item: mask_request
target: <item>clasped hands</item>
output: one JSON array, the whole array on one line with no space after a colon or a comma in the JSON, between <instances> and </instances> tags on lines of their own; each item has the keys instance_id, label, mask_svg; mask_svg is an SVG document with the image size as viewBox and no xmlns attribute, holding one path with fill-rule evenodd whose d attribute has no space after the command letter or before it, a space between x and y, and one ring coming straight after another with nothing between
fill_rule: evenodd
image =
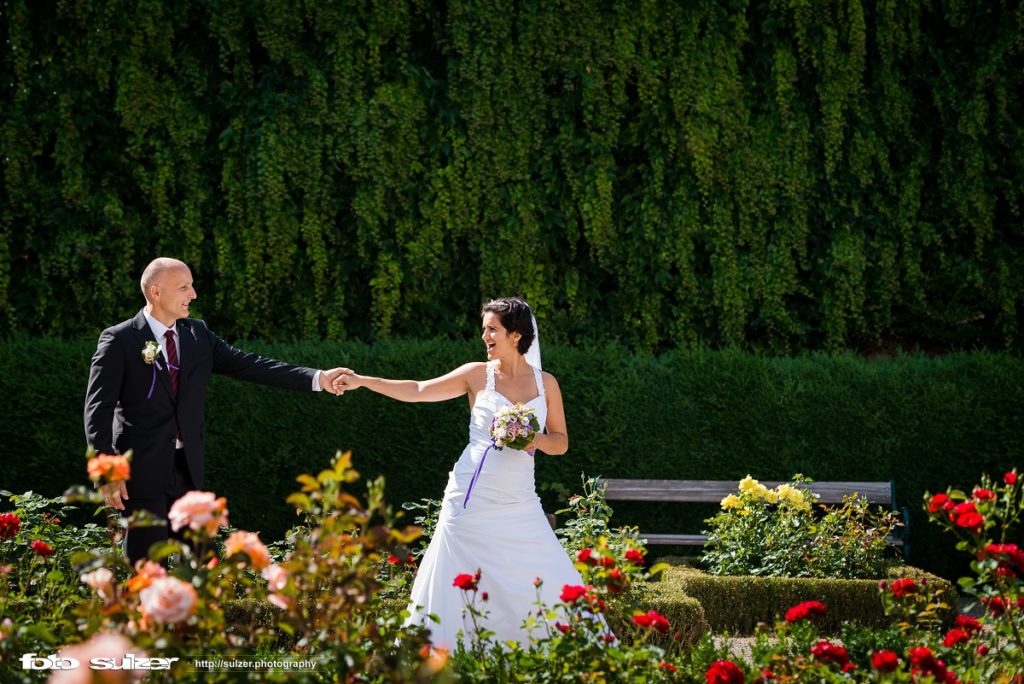
<instances>
[{"instance_id":1,"label":"clasped hands","mask_svg":"<svg viewBox=\"0 0 1024 684\"><path fill-rule=\"evenodd\" d=\"M346 390L356 389L361 386L357 381L359 377L354 371L348 368L338 368L330 371L331 375L330 379L332 387L328 390L340 397Z\"/></svg>"},{"instance_id":2,"label":"clasped hands","mask_svg":"<svg viewBox=\"0 0 1024 684\"><path fill-rule=\"evenodd\" d=\"M355 375L353 370L346 368L341 367L328 370L322 370L320 373L319 383L322 390L329 392L337 396L341 396L347 389L354 389L351 385L345 382L344 377Z\"/></svg>"}]
</instances>

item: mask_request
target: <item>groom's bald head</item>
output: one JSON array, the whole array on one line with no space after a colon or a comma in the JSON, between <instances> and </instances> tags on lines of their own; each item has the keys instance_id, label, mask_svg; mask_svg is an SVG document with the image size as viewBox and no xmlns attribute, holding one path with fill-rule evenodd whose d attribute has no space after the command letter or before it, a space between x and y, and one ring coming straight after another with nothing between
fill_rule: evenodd
<instances>
[{"instance_id":1,"label":"groom's bald head","mask_svg":"<svg viewBox=\"0 0 1024 684\"><path fill-rule=\"evenodd\" d=\"M159 284L165 274L170 271L180 269L188 270L188 266L183 262L176 259L164 257L158 257L149 263L143 272L140 283L143 294L147 301L151 301L150 289L152 285Z\"/></svg>"}]
</instances>

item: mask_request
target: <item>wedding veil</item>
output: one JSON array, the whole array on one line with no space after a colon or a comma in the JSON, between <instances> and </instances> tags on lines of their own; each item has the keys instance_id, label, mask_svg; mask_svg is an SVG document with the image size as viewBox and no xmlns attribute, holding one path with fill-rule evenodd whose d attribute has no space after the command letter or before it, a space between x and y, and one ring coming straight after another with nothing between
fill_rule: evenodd
<instances>
[{"instance_id":1,"label":"wedding veil","mask_svg":"<svg viewBox=\"0 0 1024 684\"><path fill-rule=\"evenodd\" d=\"M535 316L531 313L531 317L533 328L534 336L531 344L525 355L525 359L530 366L538 370L542 370L538 327Z\"/></svg>"}]
</instances>

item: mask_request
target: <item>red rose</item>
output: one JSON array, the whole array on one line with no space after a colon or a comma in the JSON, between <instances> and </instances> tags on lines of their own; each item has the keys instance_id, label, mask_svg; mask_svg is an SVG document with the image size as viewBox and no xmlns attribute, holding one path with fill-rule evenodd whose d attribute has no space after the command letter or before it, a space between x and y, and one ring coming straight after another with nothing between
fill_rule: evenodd
<instances>
[{"instance_id":1,"label":"red rose","mask_svg":"<svg viewBox=\"0 0 1024 684\"><path fill-rule=\"evenodd\" d=\"M616 565L616 561L614 557L610 556L602 556L599 561L599 564L604 567L613 567Z\"/></svg>"},{"instance_id":2,"label":"red rose","mask_svg":"<svg viewBox=\"0 0 1024 684\"><path fill-rule=\"evenodd\" d=\"M592 564L593 562L592 558L593 552L591 548L586 548L579 551L577 557L577 561L581 563Z\"/></svg>"},{"instance_id":3,"label":"red rose","mask_svg":"<svg viewBox=\"0 0 1024 684\"><path fill-rule=\"evenodd\" d=\"M467 574L458 574L453 583L454 586L464 591L475 591L478 586L478 576Z\"/></svg>"},{"instance_id":4,"label":"red rose","mask_svg":"<svg viewBox=\"0 0 1024 684\"><path fill-rule=\"evenodd\" d=\"M950 522L955 522L960 516L972 513L977 513L976 504L972 501L967 501L948 508L949 512L948 519L949 517Z\"/></svg>"},{"instance_id":5,"label":"red rose","mask_svg":"<svg viewBox=\"0 0 1024 684\"><path fill-rule=\"evenodd\" d=\"M20 519L15 513L4 513L0 515L0 540L7 540L13 538L18 532L20 528Z\"/></svg>"},{"instance_id":6,"label":"red rose","mask_svg":"<svg viewBox=\"0 0 1024 684\"><path fill-rule=\"evenodd\" d=\"M966 529L975 534L979 534L981 532L984 522L983 516L975 512L969 512L957 517L956 521L956 525Z\"/></svg>"},{"instance_id":7,"label":"red rose","mask_svg":"<svg viewBox=\"0 0 1024 684\"><path fill-rule=\"evenodd\" d=\"M579 585L563 585L563 589L560 597L562 602L566 604L571 604L586 596L587 592L587 588Z\"/></svg>"},{"instance_id":8,"label":"red rose","mask_svg":"<svg viewBox=\"0 0 1024 684\"><path fill-rule=\"evenodd\" d=\"M666 618L652 609L645 614L637 614L632 617L633 622L639 626L656 630L663 633L667 633L670 629L670 625Z\"/></svg>"},{"instance_id":9,"label":"red rose","mask_svg":"<svg viewBox=\"0 0 1024 684\"><path fill-rule=\"evenodd\" d=\"M829 663L834 663L842 667L846 665L849 661L849 655L845 648L832 643L826 640L822 640L810 648L811 653L818 661Z\"/></svg>"},{"instance_id":10,"label":"red rose","mask_svg":"<svg viewBox=\"0 0 1024 684\"><path fill-rule=\"evenodd\" d=\"M965 615L958 615L955 620L955 627L963 630L969 633L977 633L981 631L982 626L978 619Z\"/></svg>"},{"instance_id":11,"label":"red rose","mask_svg":"<svg viewBox=\"0 0 1024 684\"><path fill-rule=\"evenodd\" d=\"M985 501L994 500L997 496L991 491L983 488L975 487L972 493L972 497L980 501Z\"/></svg>"},{"instance_id":12,"label":"red rose","mask_svg":"<svg viewBox=\"0 0 1024 684\"><path fill-rule=\"evenodd\" d=\"M989 652L989 648L985 643L980 643L976 650L977 655L981 657L987 656Z\"/></svg>"},{"instance_id":13,"label":"red rose","mask_svg":"<svg viewBox=\"0 0 1024 684\"><path fill-rule=\"evenodd\" d=\"M762 669L760 677L756 680L759 684L774 681L778 678L773 671L769 669Z\"/></svg>"},{"instance_id":14,"label":"red rose","mask_svg":"<svg viewBox=\"0 0 1024 684\"><path fill-rule=\"evenodd\" d=\"M706 672L705 676L707 684L744 684L745 678L743 671L734 662L727 660L719 660L713 662Z\"/></svg>"},{"instance_id":15,"label":"red rose","mask_svg":"<svg viewBox=\"0 0 1024 684\"><path fill-rule=\"evenodd\" d=\"M401 561L400 560L394 553L390 554L387 562L390 564L397 564Z\"/></svg>"},{"instance_id":16,"label":"red rose","mask_svg":"<svg viewBox=\"0 0 1024 684\"><path fill-rule=\"evenodd\" d=\"M620 569L618 568L614 568L608 572L608 591L612 593L621 593L625 586L625 580Z\"/></svg>"},{"instance_id":17,"label":"red rose","mask_svg":"<svg viewBox=\"0 0 1024 684\"><path fill-rule=\"evenodd\" d=\"M926 647L921 646L909 648L908 654L908 658L912 665L918 668L925 669L931 669L936 665L936 660L932 651Z\"/></svg>"},{"instance_id":18,"label":"red rose","mask_svg":"<svg viewBox=\"0 0 1024 684\"><path fill-rule=\"evenodd\" d=\"M964 642L969 641L970 635L964 630L959 628L955 628L948 631L945 636L943 643L947 648L952 647Z\"/></svg>"},{"instance_id":19,"label":"red rose","mask_svg":"<svg viewBox=\"0 0 1024 684\"><path fill-rule=\"evenodd\" d=\"M892 594L897 597L903 597L910 594L916 593L918 589L916 582L913 578L900 578L893 581L891 589Z\"/></svg>"},{"instance_id":20,"label":"red rose","mask_svg":"<svg viewBox=\"0 0 1024 684\"><path fill-rule=\"evenodd\" d=\"M1014 486L1017 482L1017 474L1014 472L1008 472L1004 474L1003 479L1004 483L1009 486Z\"/></svg>"},{"instance_id":21,"label":"red rose","mask_svg":"<svg viewBox=\"0 0 1024 684\"><path fill-rule=\"evenodd\" d=\"M814 616L827 614L825 605L818 601L806 601L792 607L785 613L785 622L795 622L800 620L809 619Z\"/></svg>"},{"instance_id":22,"label":"red rose","mask_svg":"<svg viewBox=\"0 0 1024 684\"><path fill-rule=\"evenodd\" d=\"M950 501L948 495L944 493L940 493L933 496L929 502L927 507L929 512L936 512L943 508L944 504Z\"/></svg>"},{"instance_id":23,"label":"red rose","mask_svg":"<svg viewBox=\"0 0 1024 684\"><path fill-rule=\"evenodd\" d=\"M36 540L31 543L31 549L37 554L42 557L48 557L53 553L53 549L45 542L41 540Z\"/></svg>"},{"instance_id":24,"label":"red rose","mask_svg":"<svg viewBox=\"0 0 1024 684\"><path fill-rule=\"evenodd\" d=\"M560 632L564 634L568 633L571 629L569 625L560 622L556 622L555 626Z\"/></svg>"},{"instance_id":25,"label":"red rose","mask_svg":"<svg viewBox=\"0 0 1024 684\"><path fill-rule=\"evenodd\" d=\"M481 599L484 601L488 601L489 597L488 591L487 593L486 591L481 593Z\"/></svg>"},{"instance_id":26,"label":"red rose","mask_svg":"<svg viewBox=\"0 0 1024 684\"><path fill-rule=\"evenodd\" d=\"M644 555L641 551L634 549L630 549L625 552L625 559L629 561L638 565L642 565L644 562Z\"/></svg>"},{"instance_id":27,"label":"red rose","mask_svg":"<svg viewBox=\"0 0 1024 684\"><path fill-rule=\"evenodd\" d=\"M987 606L990 612L995 616L999 616L1006 612L1008 605L1001 596L994 596L992 597L988 597L982 598L982 603Z\"/></svg>"},{"instance_id":28,"label":"red rose","mask_svg":"<svg viewBox=\"0 0 1024 684\"><path fill-rule=\"evenodd\" d=\"M677 668L669 662L663 660L659 664L659 669L670 672L676 672Z\"/></svg>"},{"instance_id":29,"label":"red rose","mask_svg":"<svg viewBox=\"0 0 1024 684\"><path fill-rule=\"evenodd\" d=\"M879 672L886 673L895 671L899 665L899 656L894 652L890 650L882 650L875 652L872 656L872 668Z\"/></svg>"}]
</instances>

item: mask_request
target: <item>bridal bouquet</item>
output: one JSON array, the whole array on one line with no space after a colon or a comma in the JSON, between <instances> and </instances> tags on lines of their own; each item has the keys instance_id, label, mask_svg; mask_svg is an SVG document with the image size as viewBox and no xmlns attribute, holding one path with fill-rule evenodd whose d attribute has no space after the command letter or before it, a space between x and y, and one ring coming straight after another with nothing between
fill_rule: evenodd
<instances>
[{"instance_id":1,"label":"bridal bouquet","mask_svg":"<svg viewBox=\"0 0 1024 684\"><path fill-rule=\"evenodd\" d=\"M526 446L532 441L535 434L541 428L534 409L526 407L522 404L518 403L497 409L492 420L490 431L495 447L501 449L506 446L519 450Z\"/></svg>"},{"instance_id":2,"label":"bridal bouquet","mask_svg":"<svg viewBox=\"0 0 1024 684\"><path fill-rule=\"evenodd\" d=\"M540 425L534 409L527 407L520 403L499 408L495 413L490 426L491 444L487 448L481 458L470 481L463 503L463 509L467 506L472 490L479 477L488 453L493 448L500 450L507 446L520 451L529 444L540 429Z\"/></svg>"}]
</instances>

